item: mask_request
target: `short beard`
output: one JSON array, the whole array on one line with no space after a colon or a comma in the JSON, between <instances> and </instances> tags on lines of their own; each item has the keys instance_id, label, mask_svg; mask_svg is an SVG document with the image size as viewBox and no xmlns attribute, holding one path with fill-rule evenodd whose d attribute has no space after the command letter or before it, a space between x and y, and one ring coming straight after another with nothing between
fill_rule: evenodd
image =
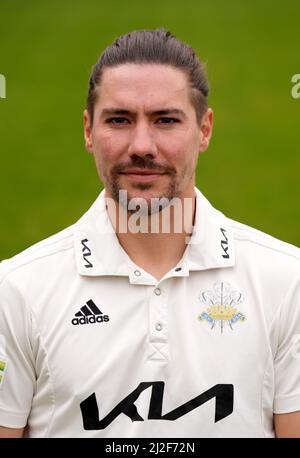
<instances>
[{"instance_id":1,"label":"short beard","mask_svg":"<svg viewBox=\"0 0 300 458\"><path fill-rule=\"evenodd\" d=\"M179 190L176 182L172 181L166 190L163 194L149 199L145 199L141 197L132 197L128 191L123 193L122 191L127 191L120 187L119 180L118 178L112 178L111 180L107 181L108 187L112 197L116 203L117 203L130 214L135 214L138 210L143 215L151 215L160 212L170 204L173 198L179 197ZM136 188L134 189L145 190L151 189L151 185L147 183L141 183L134 186Z\"/></svg>"},{"instance_id":2,"label":"short beard","mask_svg":"<svg viewBox=\"0 0 300 458\"><path fill-rule=\"evenodd\" d=\"M118 164L112 168L109 176L105 173L105 184L110 192L112 197L116 203L120 205L132 215L138 211L143 214L150 216L152 214L160 212L170 204L173 198L180 196L179 187L176 178L176 170L173 168L160 166L156 164L151 160L146 158L137 157L129 164ZM120 173L131 167L145 168L154 170L158 170L168 175L173 178L163 195L157 196L146 200L140 197L134 197L127 193L120 193L120 191L126 191L120 187ZM135 189L143 191L151 189L152 185L151 183L137 183L132 185ZM126 199L122 197L126 195ZM158 202L161 198L162 202Z\"/></svg>"}]
</instances>

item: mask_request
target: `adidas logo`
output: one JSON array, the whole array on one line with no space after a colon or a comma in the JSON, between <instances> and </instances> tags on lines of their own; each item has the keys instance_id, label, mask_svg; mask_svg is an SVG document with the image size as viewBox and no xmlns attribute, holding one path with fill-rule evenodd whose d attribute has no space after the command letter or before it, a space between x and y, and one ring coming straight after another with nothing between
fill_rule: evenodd
<instances>
[{"instance_id":1,"label":"adidas logo","mask_svg":"<svg viewBox=\"0 0 300 458\"><path fill-rule=\"evenodd\" d=\"M75 318L72 319L72 324L75 325L82 325L95 323L108 322L109 320L109 316L107 315L103 315L103 314L92 300L90 298L83 307L81 307L80 311L75 314Z\"/></svg>"}]
</instances>

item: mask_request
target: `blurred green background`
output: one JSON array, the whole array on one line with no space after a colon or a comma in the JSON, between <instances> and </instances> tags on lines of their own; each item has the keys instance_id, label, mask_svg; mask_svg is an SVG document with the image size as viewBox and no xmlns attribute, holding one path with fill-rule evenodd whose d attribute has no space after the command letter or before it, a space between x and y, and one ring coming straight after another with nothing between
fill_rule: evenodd
<instances>
[{"instance_id":1,"label":"blurred green background","mask_svg":"<svg viewBox=\"0 0 300 458\"><path fill-rule=\"evenodd\" d=\"M291 97L292 75L300 72L299 32L300 2L296 0L227 0L193 1L189 0L113 1L90 0L8 1L0 0L0 73L6 76L7 99L0 99L0 126L1 212L0 259L6 258L75 222L95 199L101 187L95 169L92 157L85 151L82 130L82 118L90 70L101 51L119 35L135 29L164 27L171 30L179 38L193 46L202 60L206 62L211 91L209 101L215 112L215 127L211 147L199 158L197 184L211 202L228 216L293 244L300 245L299 175L300 165L300 100Z\"/></svg>"}]
</instances>

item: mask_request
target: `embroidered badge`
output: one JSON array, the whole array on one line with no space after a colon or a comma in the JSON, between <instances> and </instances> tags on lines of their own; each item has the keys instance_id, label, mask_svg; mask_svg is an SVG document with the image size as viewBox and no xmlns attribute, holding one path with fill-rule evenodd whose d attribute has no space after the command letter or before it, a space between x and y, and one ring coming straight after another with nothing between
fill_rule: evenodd
<instances>
[{"instance_id":1,"label":"embroidered badge","mask_svg":"<svg viewBox=\"0 0 300 458\"><path fill-rule=\"evenodd\" d=\"M213 329L217 326L219 326L222 334L225 327L229 327L233 331L233 325L239 321L243 322L246 318L244 314L239 311L239 308L244 299L243 295L238 291L234 290L228 282L216 282L213 287L213 290L204 291L199 295L200 302L206 305L206 309L202 311L202 312L198 318L201 321L206 321L211 325L211 329Z\"/></svg>"}]
</instances>

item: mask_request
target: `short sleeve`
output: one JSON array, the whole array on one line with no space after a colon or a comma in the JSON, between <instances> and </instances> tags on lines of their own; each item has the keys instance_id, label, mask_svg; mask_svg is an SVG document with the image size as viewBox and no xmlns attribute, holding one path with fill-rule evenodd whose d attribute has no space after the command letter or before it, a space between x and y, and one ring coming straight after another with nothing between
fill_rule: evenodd
<instances>
[{"instance_id":1,"label":"short sleeve","mask_svg":"<svg viewBox=\"0 0 300 458\"><path fill-rule=\"evenodd\" d=\"M15 428L20 428L25 426L30 412L33 394L35 389L35 380L34 359L31 342L32 342L32 330L30 313L25 304L23 299L16 286L9 281L0 264L0 426Z\"/></svg>"},{"instance_id":2,"label":"short sleeve","mask_svg":"<svg viewBox=\"0 0 300 458\"><path fill-rule=\"evenodd\" d=\"M275 390L274 405L274 413L287 413L300 410L300 280L297 280L290 289L281 308L278 318L278 343L274 363Z\"/></svg>"}]
</instances>

